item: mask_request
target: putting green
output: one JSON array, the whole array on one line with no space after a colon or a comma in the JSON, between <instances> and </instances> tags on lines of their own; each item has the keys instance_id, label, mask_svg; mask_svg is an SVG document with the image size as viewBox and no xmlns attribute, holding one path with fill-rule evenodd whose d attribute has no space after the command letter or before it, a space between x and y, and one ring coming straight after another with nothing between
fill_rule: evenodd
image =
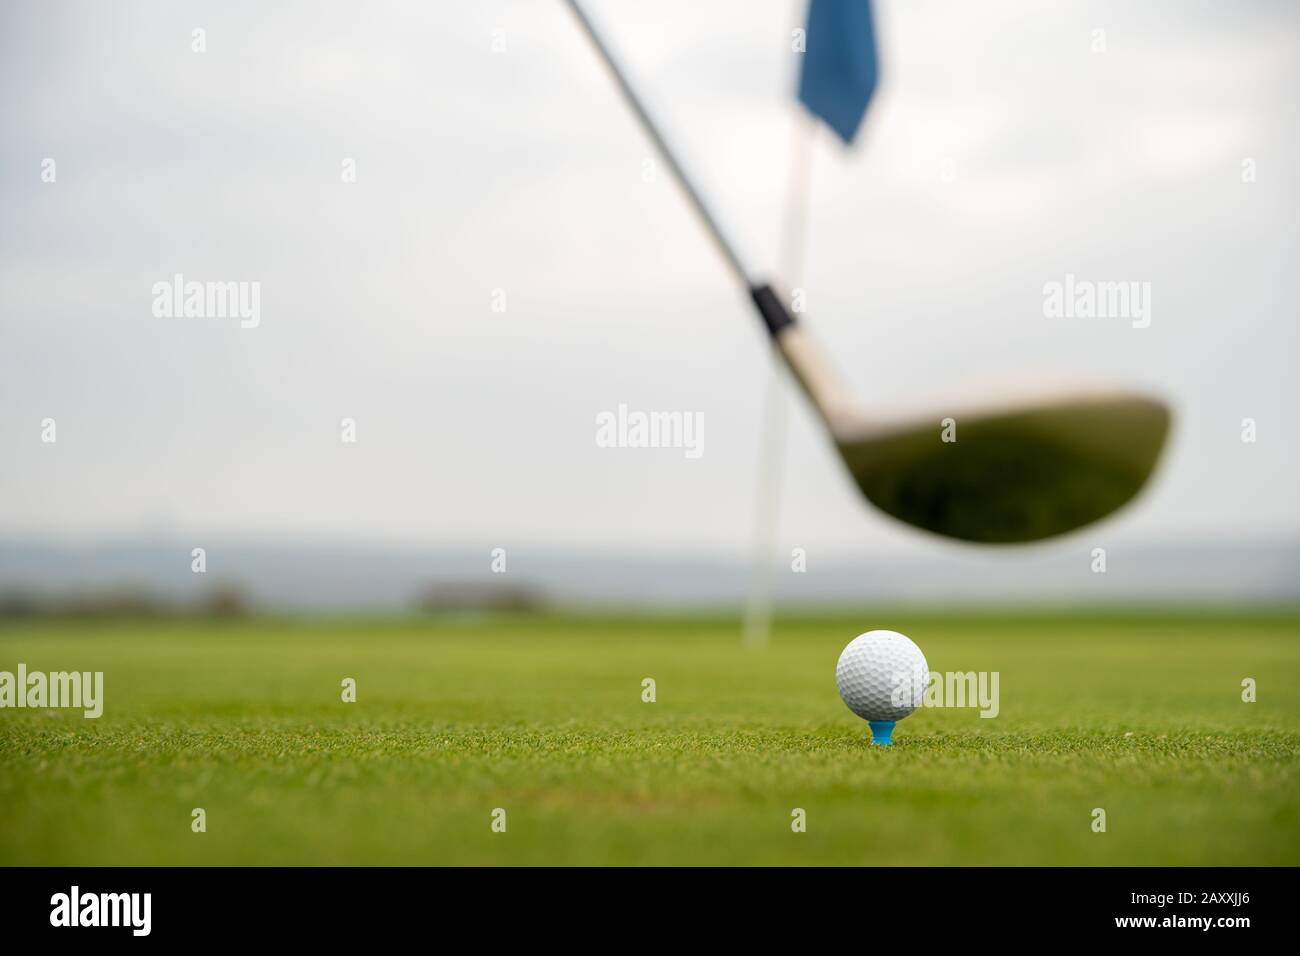
<instances>
[{"instance_id":1,"label":"putting green","mask_svg":"<svg viewBox=\"0 0 1300 956\"><path fill-rule=\"evenodd\" d=\"M402 863L909 864L1299 864L1300 816L1296 801L1300 732L1300 614L943 614L872 610L848 616L785 618L768 648L743 649L735 620L719 617L512 616L407 620L11 621L0 625L0 670L104 671L104 715L96 721L69 709L0 709L0 864ZM922 710L898 724L894 748L871 748L866 725L847 711L834 691L834 664L846 641L870 627L897 628L918 642L936 671L999 671L1000 714L983 720L974 709ZM357 703L340 701L342 679L357 680ZM1241 700L1245 678L1257 681L1258 702ZM206 811L206 833L190 830L195 807ZM1092 831L1096 808L1106 811L1106 833ZM655 703L642 702L645 678L655 680ZM505 833L491 829L496 808L505 810ZM797 808L806 814L806 832L791 831Z\"/></svg>"}]
</instances>

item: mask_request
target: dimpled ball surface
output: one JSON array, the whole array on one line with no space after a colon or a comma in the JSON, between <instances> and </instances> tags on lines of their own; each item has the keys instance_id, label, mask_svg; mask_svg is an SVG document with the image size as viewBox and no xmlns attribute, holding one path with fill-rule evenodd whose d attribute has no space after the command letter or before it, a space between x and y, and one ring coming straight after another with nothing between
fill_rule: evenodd
<instances>
[{"instance_id":1,"label":"dimpled ball surface","mask_svg":"<svg viewBox=\"0 0 1300 956\"><path fill-rule=\"evenodd\" d=\"M890 630L873 630L860 635L848 644L840 655L836 669L836 681L839 692L846 705L857 715L868 720L899 720L909 715L920 702L919 698L896 703L894 699L895 690L907 682L923 691L928 680L929 668L921 649L906 636Z\"/></svg>"}]
</instances>

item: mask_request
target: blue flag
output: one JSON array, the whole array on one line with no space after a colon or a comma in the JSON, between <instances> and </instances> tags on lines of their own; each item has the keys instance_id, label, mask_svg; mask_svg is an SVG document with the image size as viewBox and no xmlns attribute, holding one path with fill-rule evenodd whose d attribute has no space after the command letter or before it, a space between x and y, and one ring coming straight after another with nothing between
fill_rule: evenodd
<instances>
[{"instance_id":1,"label":"blue flag","mask_svg":"<svg viewBox=\"0 0 1300 956\"><path fill-rule=\"evenodd\" d=\"M859 128L877 83L878 67L876 47L869 0L810 0L806 30L806 45L799 85L799 98L809 111L822 119L847 143L851 143Z\"/></svg>"}]
</instances>

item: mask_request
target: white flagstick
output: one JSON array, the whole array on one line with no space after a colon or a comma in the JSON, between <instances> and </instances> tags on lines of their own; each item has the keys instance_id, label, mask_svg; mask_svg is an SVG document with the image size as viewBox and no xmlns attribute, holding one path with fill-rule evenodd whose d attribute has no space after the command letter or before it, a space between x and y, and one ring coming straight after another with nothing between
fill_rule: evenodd
<instances>
[{"instance_id":1,"label":"white flagstick","mask_svg":"<svg viewBox=\"0 0 1300 956\"><path fill-rule=\"evenodd\" d=\"M760 449L757 490L755 499L753 553L750 588L744 614L743 632L745 643L755 645L765 644L770 636L773 614L772 591L774 560L779 528L785 441L787 426L786 363L776 346L771 349L771 366L760 428ZM781 290L789 307L793 289L801 284L805 248L812 152L817 123L796 103L786 188L779 273L788 285Z\"/></svg>"}]
</instances>

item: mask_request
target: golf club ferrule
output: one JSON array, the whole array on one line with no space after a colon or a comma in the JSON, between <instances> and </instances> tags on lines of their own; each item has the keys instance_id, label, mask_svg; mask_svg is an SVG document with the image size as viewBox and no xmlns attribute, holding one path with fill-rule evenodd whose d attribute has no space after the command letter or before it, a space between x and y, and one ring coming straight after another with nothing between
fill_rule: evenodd
<instances>
[{"instance_id":1,"label":"golf club ferrule","mask_svg":"<svg viewBox=\"0 0 1300 956\"><path fill-rule=\"evenodd\" d=\"M794 318L768 283L751 286L750 294L771 336L776 339L782 330L794 324Z\"/></svg>"}]
</instances>

